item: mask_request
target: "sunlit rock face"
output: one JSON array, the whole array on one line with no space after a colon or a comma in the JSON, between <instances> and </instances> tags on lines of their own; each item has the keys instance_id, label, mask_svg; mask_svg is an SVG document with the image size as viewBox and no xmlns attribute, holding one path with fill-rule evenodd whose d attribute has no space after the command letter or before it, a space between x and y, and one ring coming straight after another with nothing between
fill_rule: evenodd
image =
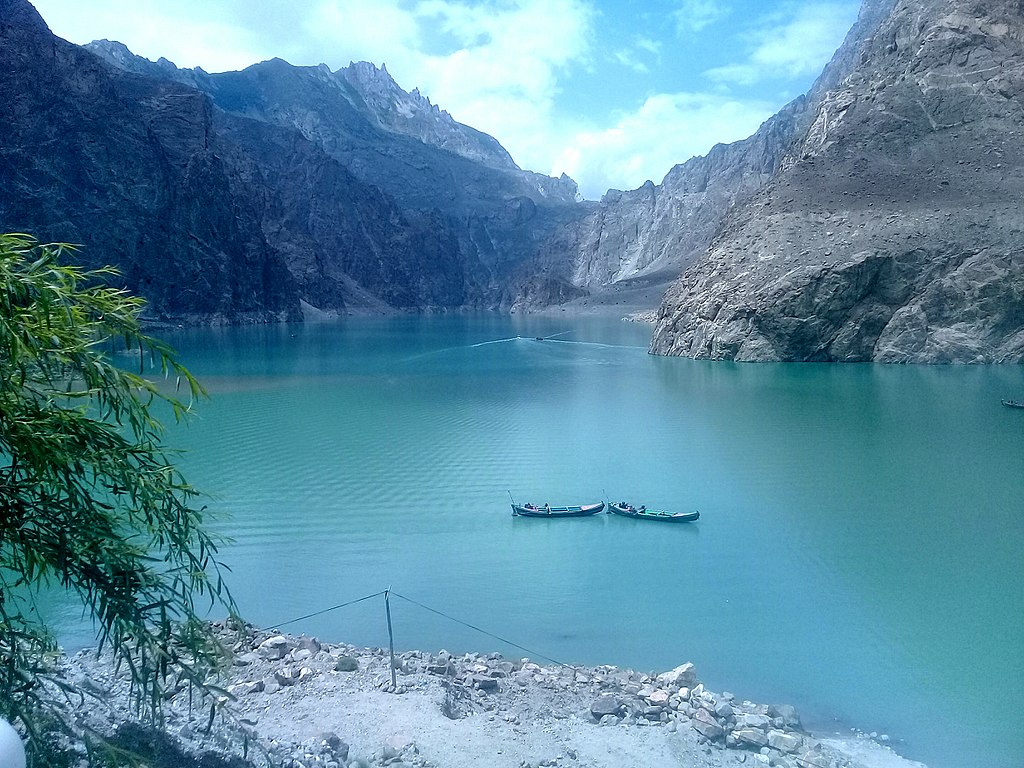
<instances>
[{"instance_id":1,"label":"sunlit rock face","mask_svg":"<svg viewBox=\"0 0 1024 768\"><path fill-rule=\"evenodd\" d=\"M1024 11L1020 2L1005 0L889 0L865 3L861 21L823 77L833 80L813 97L812 111L767 183L726 215L708 251L683 273L664 298L651 347L652 353L745 361L1024 362L1024 214L1019 203L1024 186Z\"/></svg>"},{"instance_id":2,"label":"sunlit rock face","mask_svg":"<svg viewBox=\"0 0 1024 768\"><path fill-rule=\"evenodd\" d=\"M571 241L566 246L572 283L592 290L611 289L641 280L668 288L681 272L703 256L727 215L748 201L776 176L788 151L803 137L814 120L823 96L851 71L857 48L848 45L838 52L808 94L793 101L766 122L747 140L713 146L706 156L695 157L672 168L659 185L649 182L633 191L610 190L587 218L573 227ZM872 3L865 7L850 36L860 36L877 25L892 3Z\"/></svg>"}]
</instances>

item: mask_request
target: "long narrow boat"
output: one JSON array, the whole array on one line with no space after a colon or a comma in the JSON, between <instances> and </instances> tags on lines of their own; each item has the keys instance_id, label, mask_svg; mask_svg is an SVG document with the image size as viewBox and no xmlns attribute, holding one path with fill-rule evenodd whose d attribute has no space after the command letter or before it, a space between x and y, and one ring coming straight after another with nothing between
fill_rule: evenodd
<instances>
[{"instance_id":1,"label":"long narrow boat","mask_svg":"<svg viewBox=\"0 0 1024 768\"><path fill-rule=\"evenodd\" d=\"M644 507L637 508L625 502L618 503L609 503L608 508L611 513L622 516L638 519L675 523L696 521L700 516L699 511L670 513L665 511L648 510Z\"/></svg>"},{"instance_id":2,"label":"long narrow boat","mask_svg":"<svg viewBox=\"0 0 1024 768\"><path fill-rule=\"evenodd\" d=\"M540 506L527 503L523 505L512 504L512 516L543 517L578 517L591 515L601 512L604 508L604 501L596 504L552 507L548 505Z\"/></svg>"},{"instance_id":3,"label":"long narrow boat","mask_svg":"<svg viewBox=\"0 0 1024 768\"><path fill-rule=\"evenodd\" d=\"M1024 408L1024 402L1020 402L1012 400L1002 400L1002 405L1013 408Z\"/></svg>"}]
</instances>

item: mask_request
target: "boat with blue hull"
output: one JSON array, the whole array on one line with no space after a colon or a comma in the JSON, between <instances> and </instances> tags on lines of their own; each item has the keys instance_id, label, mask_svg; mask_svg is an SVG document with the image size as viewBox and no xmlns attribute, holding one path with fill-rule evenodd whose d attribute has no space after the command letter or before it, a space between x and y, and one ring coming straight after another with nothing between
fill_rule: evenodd
<instances>
[{"instance_id":1,"label":"boat with blue hull","mask_svg":"<svg viewBox=\"0 0 1024 768\"><path fill-rule=\"evenodd\" d=\"M583 505L557 506L553 507L547 504L540 506L528 503L524 505L512 504L512 516L539 517L579 517L593 515L602 511L605 506L604 501L595 504Z\"/></svg>"}]
</instances>

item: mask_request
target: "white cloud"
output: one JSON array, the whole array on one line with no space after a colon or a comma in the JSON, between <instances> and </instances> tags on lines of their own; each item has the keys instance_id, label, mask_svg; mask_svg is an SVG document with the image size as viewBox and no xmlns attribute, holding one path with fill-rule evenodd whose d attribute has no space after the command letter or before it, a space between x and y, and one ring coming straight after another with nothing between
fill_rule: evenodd
<instances>
[{"instance_id":1,"label":"white cloud","mask_svg":"<svg viewBox=\"0 0 1024 768\"><path fill-rule=\"evenodd\" d=\"M225 71L243 68L270 55L261 50L257 38L231 20L230 14L209 14L202 20L191 14L171 11L155 0L113 0L95 5L77 0L34 0L36 8L58 36L81 43L104 38L123 42L135 53L155 59L162 56L182 67L201 66L209 71Z\"/></svg>"},{"instance_id":2,"label":"white cloud","mask_svg":"<svg viewBox=\"0 0 1024 768\"><path fill-rule=\"evenodd\" d=\"M555 103L559 94L561 76L565 68L587 60L590 55L593 17L593 9L579 0L518 0L512 3L490 4L480 12L471 12L466 4L435 0L421 5L444 23L446 29L461 45L446 54L420 55L414 71L391 70L402 85L413 83L458 120L498 138L520 166L538 170L548 166L555 151L551 146Z\"/></svg>"},{"instance_id":3,"label":"white cloud","mask_svg":"<svg viewBox=\"0 0 1024 768\"><path fill-rule=\"evenodd\" d=\"M718 0L681 0L680 7L671 14L675 23L677 34L681 37L700 31L726 17L732 11L725 3Z\"/></svg>"},{"instance_id":4,"label":"white cloud","mask_svg":"<svg viewBox=\"0 0 1024 768\"><path fill-rule=\"evenodd\" d=\"M645 63L637 58L635 52L629 49L617 51L612 55L614 59L619 65L640 73L645 74L650 72L650 67Z\"/></svg>"},{"instance_id":5,"label":"white cloud","mask_svg":"<svg viewBox=\"0 0 1024 768\"><path fill-rule=\"evenodd\" d=\"M848 0L840 2L813 2L787 6L783 11L771 17L767 23L748 36L750 45L746 59L740 62L707 70L704 74L713 81L748 86L773 77L793 78L817 74L837 49L856 18L858 3Z\"/></svg>"},{"instance_id":6,"label":"white cloud","mask_svg":"<svg viewBox=\"0 0 1024 768\"><path fill-rule=\"evenodd\" d=\"M652 60L659 64L662 44L658 41L637 35L629 48L619 50L614 52L611 57L617 64L642 74L650 73L651 68L646 60Z\"/></svg>"},{"instance_id":7,"label":"white cloud","mask_svg":"<svg viewBox=\"0 0 1024 768\"><path fill-rule=\"evenodd\" d=\"M303 19L302 27L309 40L314 42L321 55L321 59L335 67L347 65L351 61L387 62L390 70L397 66L402 67L408 60L414 60L422 44L417 19L396 0L321 0Z\"/></svg>"},{"instance_id":8,"label":"white cloud","mask_svg":"<svg viewBox=\"0 0 1024 768\"><path fill-rule=\"evenodd\" d=\"M660 56L662 46L662 42L646 37L638 36L635 40L635 45L637 49L645 51L655 56Z\"/></svg>"},{"instance_id":9,"label":"white cloud","mask_svg":"<svg viewBox=\"0 0 1024 768\"><path fill-rule=\"evenodd\" d=\"M419 55L419 72L409 77L419 81L420 86L453 112L465 104L479 98L490 100L496 95L533 98L541 105L548 105L556 94L559 69L589 54L591 13L588 7L577 0L527 0L483 6L433 0L420 6L418 12L428 11L461 45L445 55Z\"/></svg>"},{"instance_id":10,"label":"white cloud","mask_svg":"<svg viewBox=\"0 0 1024 768\"><path fill-rule=\"evenodd\" d=\"M622 116L614 126L601 130L579 131L568 141L551 170L554 175L564 172L576 179L585 198L596 199L611 187L633 189L649 180L659 183L671 167L694 156L706 154L714 144L748 138L775 110L774 106L765 102L735 100L718 94L700 93L677 93L652 95L635 112Z\"/></svg>"}]
</instances>

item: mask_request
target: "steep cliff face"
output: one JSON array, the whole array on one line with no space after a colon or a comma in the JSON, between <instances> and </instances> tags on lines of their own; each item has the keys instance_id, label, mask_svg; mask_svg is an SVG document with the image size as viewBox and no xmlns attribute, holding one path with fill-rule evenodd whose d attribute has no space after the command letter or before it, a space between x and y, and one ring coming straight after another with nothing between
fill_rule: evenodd
<instances>
[{"instance_id":1,"label":"steep cliff face","mask_svg":"<svg viewBox=\"0 0 1024 768\"><path fill-rule=\"evenodd\" d=\"M1024 188L1024 9L1018 0L901 0L865 4L865 13L881 13L879 24L848 40L838 57L854 65L816 99L810 122L800 130L769 182L727 216L708 253L684 273L664 299L651 348L654 353L719 359L918 362L1024 362L1024 217L1018 204Z\"/></svg>"},{"instance_id":2,"label":"steep cliff face","mask_svg":"<svg viewBox=\"0 0 1024 768\"><path fill-rule=\"evenodd\" d=\"M299 300L285 265L259 232L255 190L239 184L231 169L231 151L212 133L212 106L201 94L174 84L116 76L97 58L53 37L30 5L14 0L0 0L0 100L6 108L0 135L0 226L29 232L45 240L63 240L88 246L82 254L87 264L118 263L128 286L148 297L154 312L265 320L298 318Z\"/></svg>"},{"instance_id":3,"label":"steep cliff face","mask_svg":"<svg viewBox=\"0 0 1024 768\"><path fill-rule=\"evenodd\" d=\"M384 67L378 68L369 62L355 62L333 74L347 81L357 91L363 102L380 125L393 132L410 136L422 142L492 167L507 170L519 170L508 152L492 137L454 120L449 114L433 104L416 89L410 93L405 91L397 84Z\"/></svg>"},{"instance_id":4,"label":"steep cliff face","mask_svg":"<svg viewBox=\"0 0 1024 768\"><path fill-rule=\"evenodd\" d=\"M671 169L659 186L649 182L633 192L609 191L591 215L576 225L574 242L570 243L572 280L577 284L594 290L643 278L667 285L705 253L726 215L734 208L743 204L775 176L787 152L809 127L825 94L850 72L856 61L859 41L876 28L894 0L872 0L865 5L845 44L831 61L808 94L795 100L763 124L751 138L727 145L717 145L705 156L694 158Z\"/></svg>"}]
</instances>

